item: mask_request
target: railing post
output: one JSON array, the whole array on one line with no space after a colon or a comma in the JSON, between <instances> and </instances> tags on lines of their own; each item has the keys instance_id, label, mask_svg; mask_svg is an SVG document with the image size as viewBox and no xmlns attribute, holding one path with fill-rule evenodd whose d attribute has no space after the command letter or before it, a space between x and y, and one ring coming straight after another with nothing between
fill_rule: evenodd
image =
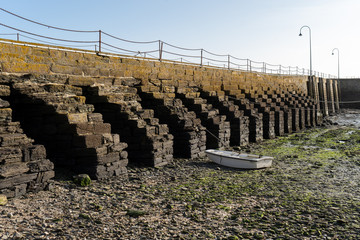
<instances>
[{"instance_id":1,"label":"railing post","mask_svg":"<svg viewBox=\"0 0 360 240\"><path fill-rule=\"evenodd\" d=\"M101 51L101 30L99 30L99 54Z\"/></svg>"},{"instance_id":2,"label":"railing post","mask_svg":"<svg viewBox=\"0 0 360 240\"><path fill-rule=\"evenodd\" d=\"M250 72L251 72L251 61L249 58L247 61L247 71Z\"/></svg>"},{"instance_id":3,"label":"railing post","mask_svg":"<svg viewBox=\"0 0 360 240\"><path fill-rule=\"evenodd\" d=\"M289 75L291 75L291 67L289 65Z\"/></svg>"},{"instance_id":4,"label":"railing post","mask_svg":"<svg viewBox=\"0 0 360 240\"><path fill-rule=\"evenodd\" d=\"M17 33L17 41L19 41L19 33Z\"/></svg>"},{"instance_id":5,"label":"railing post","mask_svg":"<svg viewBox=\"0 0 360 240\"><path fill-rule=\"evenodd\" d=\"M230 70L230 62L231 64L230 59L230 55L228 55L228 70Z\"/></svg>"},{"instance_id":6,"label":"railing post","mask_svg":"<svg viewBox=\"0 0 360 240\"><path fill-rule=\"evenodd\" d=\"M281 75L282 70L281 67L283 66L279 65L279 74Z\"/></svg>"},{"instance_id":7,"label":"railing post","mask_svg":"<svg viewBox=\"0 0 360 240\"><path fill-rule=\"evenodd\" d=\"M163 44L163 43L160 39L159 42L159 61L163 60L162 59Z\"/></svg>"},{"instance_id":8,"label":"railing post","mask_svg":"<svg viewBox=\"0 0 360 240\"><path fill-rule=\"evenodd\" d=\"M299 75L298 68L298 66L296 66L296 75Z\"/></svg>"},{"instance_id":9,"label":"railing post","mask_svg":"<svg viewBox=\"0 0 360 240\"><path fill-rule=\"evenodd\" d=\"M263 73L266 73L266 64L267 63L263 62Z\"/></svg>"},{"instance_id":10,"label":"railing post","mask_svg":"<svg viewBox=\"0 0 360 240\"><path fill-rule=\"evenodd\" d=\"M201 61L200 66L203 66L203 49L201 49Z\"/></svg>"}]
</instances>

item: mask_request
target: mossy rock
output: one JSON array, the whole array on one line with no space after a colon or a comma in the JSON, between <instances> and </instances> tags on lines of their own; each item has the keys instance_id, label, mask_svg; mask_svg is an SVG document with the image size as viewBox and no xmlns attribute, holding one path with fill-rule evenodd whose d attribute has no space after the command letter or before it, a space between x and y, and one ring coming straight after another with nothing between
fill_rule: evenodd
<instances>
[{"instance_id":1,"label":"mossy rock","mask_svg":"<svg viewBox=\"0 0 360 240\"><path fill-rule=\"evenodd\" d=\"M85 174L78 174L80 175L73 176L73 179L74 183L83 187L88 186L91 184L91 177L90 179L89 175Z\"/></svg>"},{"instance_id":2,"label":"mossy rock","mask_svg":"<svg viewBox=\"0 0 360 240\"><path fill-rule=\"evenodd\" d=\"M147 213L146 211L135 209L128 209L126 215L130 216L131 217L138 217L146 215Z\"/></svg>"}]
</instances>

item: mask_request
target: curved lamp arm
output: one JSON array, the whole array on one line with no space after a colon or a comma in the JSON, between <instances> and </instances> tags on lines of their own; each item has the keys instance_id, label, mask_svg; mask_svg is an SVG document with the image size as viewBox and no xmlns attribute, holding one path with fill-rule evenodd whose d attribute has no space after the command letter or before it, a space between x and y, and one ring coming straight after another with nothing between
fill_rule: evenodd
<instances>
[{"instance_id":1,"label":"curved lamp arm","mask_svg":"<svg viewBox=\"0 0 360 240\"><path fill-rule=\"evenodd\" d=\"M312 53L311 38L311 28L309 26L305 25L301 27L300 30L299 36L302 36L302 33L301 32L303 28L308 28L309 32L310 48L310 76L312 76Z\"/></svg>"}]
</instances>

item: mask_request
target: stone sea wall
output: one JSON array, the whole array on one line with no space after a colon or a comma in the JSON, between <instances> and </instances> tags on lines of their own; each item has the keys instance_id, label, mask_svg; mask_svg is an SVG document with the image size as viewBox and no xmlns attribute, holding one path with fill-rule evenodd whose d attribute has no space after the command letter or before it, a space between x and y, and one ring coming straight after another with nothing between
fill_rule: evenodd
<instances>
[{"instance_id":1,"label":"stone sea wall","mask_svg":"<svg viewBox=\"0 0 360 240\"><path fill-rule=\"evenodd\" d=\"M337 81L305 76L288 76L236 71L193 65L187 65L175 62L160 62L155 59L128 58L124 56L115 56L66 48L55 48L45 45L16 42L0 42L0 63L3 91L6 96L0 116L6 120L6 124L16 124L6 134L15 137L19 130L25 139L32 138L42 151L41 159L47 163L46 168L37 168L36 178L28 177L20 183L10 177L36 174L26 167L31 159L18 158L23 170L9 175L3 172L14 167L6 154L0 165L0 192L13 191L19 184L23 184L21 192L30 191L34 181L44 187L48 179L52 177L57 166L67 167L78 172L90 174L92 178L104 179L113 176L127 176L127 165L160 167L170 162L175 158L192 158L205 157L205 149L245 145L251 142L258 142L321 124L323 116L339 111ZM26 144L24 139L19 142L11 140L14 147ZM47 175L40 180L35 180L39 175ZM8 181L7 185L1 185L1 181Z\"/></svg>"}]
</instances>

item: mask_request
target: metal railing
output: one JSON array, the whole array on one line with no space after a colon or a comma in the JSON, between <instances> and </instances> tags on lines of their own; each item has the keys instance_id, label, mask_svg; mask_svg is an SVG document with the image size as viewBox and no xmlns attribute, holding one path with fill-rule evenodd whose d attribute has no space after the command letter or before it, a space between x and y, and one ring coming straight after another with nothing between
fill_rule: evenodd
<instances>
[{"instance_id":1,"label":"metal railing","mask_svg":"<svg viewBox=\"0 0 360 240\"><path fill-rule=\"evenodd\" d=\"M80 38L86 40L73 40L47 36L27 31L2 23L0 23L1 27L13 30L16 33L0 33L0 36L15 36L17 41L21 39L27 39L37 43L47 44L52 46L69 47L87 50L93 50L100 54L117 54L135 58L144 58L161 61L173 61L184 64L188 64L202 66L209 66L224 69L282 75L310 75L310 70L302 68L270 64L265 62L259 62L235 57L229 54L219 54L213 53L202 48L185 48L168 43L161 40L147 41L133 41L117 37L101 30L78 30L55 27L28 19L6 10L0 7L1 11L23 20L46 28L51 30L64 31L72 33L81 34ZM336 78L335 76L314 71L313 75L320 77Z\"/></svg>"}]
</instances>

